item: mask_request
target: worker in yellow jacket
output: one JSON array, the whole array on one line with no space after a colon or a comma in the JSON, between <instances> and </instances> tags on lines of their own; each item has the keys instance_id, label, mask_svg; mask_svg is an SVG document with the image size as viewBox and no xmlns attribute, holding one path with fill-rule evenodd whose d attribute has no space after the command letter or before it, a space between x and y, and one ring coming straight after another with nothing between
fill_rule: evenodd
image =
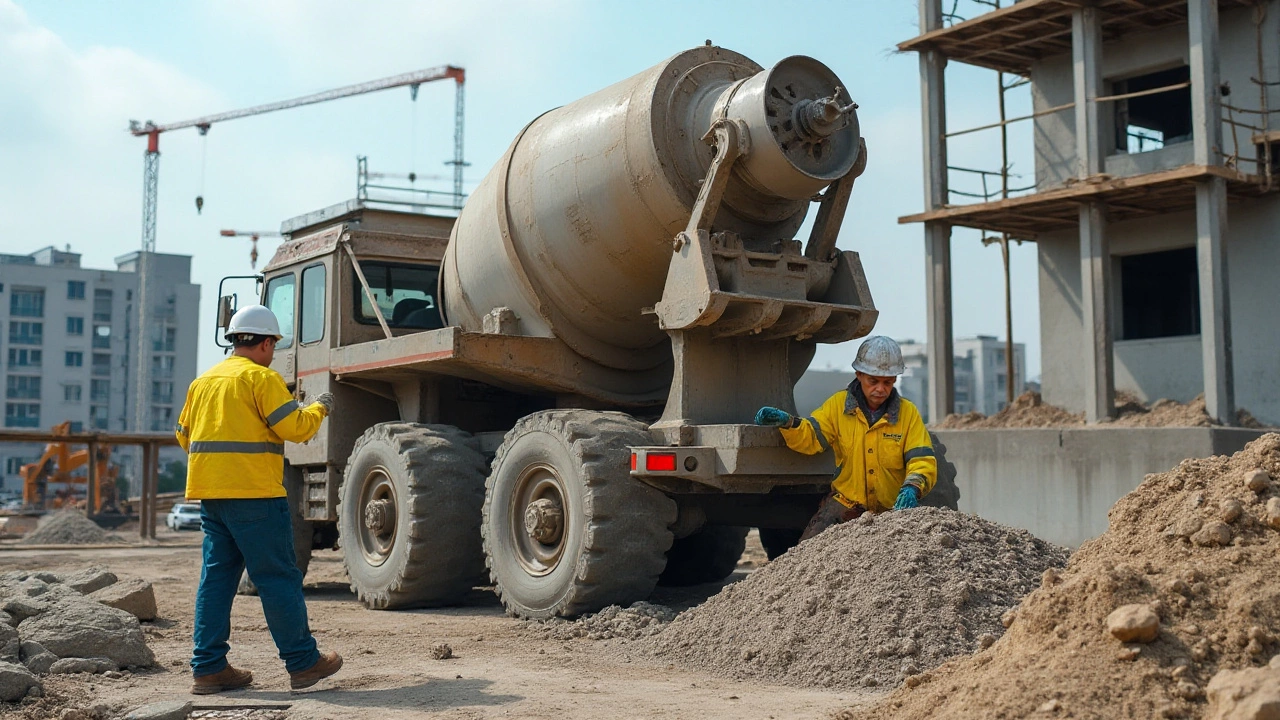
<instances>
[{"instance_id":1,"label":"worker in yellow jacket","mask_svg":"<svg viewBox=\"0 0 1280 720\"><path fill-rule=\"evenodd\" d=\"M241 576L247 570L250 580L256 585L268 626L295 689L307 687L337 672L343 662L336 652L320 653L309 629L300 570L296 567L291 514L284 486L284 442L304 442L313 437L333 407L333 396L326 392L304 408L296 402L278 373L269 367L282 334L273 311L256 304L239 310L231 319L225 337L233 346L233 354L191 383L175 433L180 444L189 455L186 498L201 501L203 564L196 600L193 660L193 694L210 694L250 685L253 675L228 664L231 608Z\"/></svg>"},{"instance_id":2,"label":"worker in yellow jacket","mask_svg":"<svg viewBox=\"0 0 1280 720\"><path fill-rule=\"evenodd\" d=\"M756 414L755 424L779 427L786 445L796 451L811 455L831 448L838 468L829 494L800 537L802 541L837 523L848 521L866 512L910 509L933 488L937 477L937 463L931 439L920 414L913 403L901 396L893 385L905 368L898 343L885 336L872 336L860 346L853 365L857 376L847 389L834 394L809 417L801 419L777 408L764 407Z\"/></svg>"}]
</instances>

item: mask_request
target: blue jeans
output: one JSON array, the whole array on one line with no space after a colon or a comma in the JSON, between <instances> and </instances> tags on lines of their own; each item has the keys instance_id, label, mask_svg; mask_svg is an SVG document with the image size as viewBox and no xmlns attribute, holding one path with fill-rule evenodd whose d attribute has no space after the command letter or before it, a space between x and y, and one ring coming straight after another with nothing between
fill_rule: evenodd
<instances>
[{"instance_id":1,"label":"blue jeans","mask_svg":"<svg viewBox=\"0 0 1280 720\"><path fill-rule=\"evenodd\" d=\"M232 604L243 572L247 567L249 577L257 587L268 627L287 670L292 673L307 669L319 660L319 652L309 627L302 587L303 575L296 565L290 513L287 498L237 499L203 500L200 507L204 536L202 573L196 599L194 634L193 675L198 677L219 672L227 667Z\"/></svg>"}]
</instances>

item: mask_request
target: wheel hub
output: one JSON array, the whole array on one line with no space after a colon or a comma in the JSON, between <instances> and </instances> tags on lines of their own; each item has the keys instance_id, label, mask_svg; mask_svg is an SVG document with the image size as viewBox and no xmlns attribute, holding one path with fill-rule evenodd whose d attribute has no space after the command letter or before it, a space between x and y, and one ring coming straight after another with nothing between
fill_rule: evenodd
<instances>
[{"instance_id":1,"label":"wheel hub","mask_svg":"<svg viewBox=\"0 0 1280 720\"><path fill-rule=\"evenodd\" d=\"M566 514L566 499L568 495L564 482L554 467L545 463L535 463L525 468L516 481L509 511L509 530L519 563L526 572L535 577L544 576L554 571L565 552L566 539L572 531L573 526Z\"/></svg>"},{"instance_id":2,"label":"wheel hub","mask_svg":"<svg viewBox=\"0 0 1280 720\"><path fill-rule=\"evenodd\" d=\"M535 540L543 544L555 544L563 533L563 509L552 499L544 497L531 502L526 508L524 515L524 523L525 531Z\"/></svg>"},{"instance_id":3,"label":"wheel hub","mask_svg":"<svg viewBox=\"0 0 1280 720\"><path fill-rule=\"evenodd\" d=\"M358 524L357 543L366 561L373 566L379 566L385 562L393 550L397 534L398 516L398 501L395 485L388 470L377 465L369 471L361 483L358 507L362 521Z\"/></svg>"},{"instance_id":4,"label":"wheel hub","mask_svg":"<svg viewBox=\"0 0 1280 720\"><path fill-rule=\"evenodd\" d=\"M366 505L364 515L365 527L377 536L383 534L387 528L393 527L395 523L394 514L394 505L391 500L385 498L372 501Z\"/></svg>"}]
</instances>

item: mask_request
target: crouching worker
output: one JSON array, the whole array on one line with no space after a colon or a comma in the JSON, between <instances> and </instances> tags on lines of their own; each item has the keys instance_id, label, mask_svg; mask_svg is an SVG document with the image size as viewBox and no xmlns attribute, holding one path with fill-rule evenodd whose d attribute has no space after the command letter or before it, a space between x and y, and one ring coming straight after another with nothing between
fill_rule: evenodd
<instances>
[{"instance_id":1,"label":"crouching worker","mask_svg":"<svg viewBox=\"0 0 1280 720\"><path fill-rule=\"evenodd\" d=\"M257 587L268 628L289 673L291 688L301 690L338 671L343 661L335 651L320 653L309 628L300 570L296 567L291 515L283 483L284 441L303 442L313 437L334 406L333 396L325 392L304 408L293 399L279 373L270 368L276 344L282 337L277 319L269 308L257 304L240 309L231 319L225 338L234 345L233 354L192 382L176 430L178 442L189 455L186 498L200 501L203 530L203 564L196 599L194 630L193 694L204 695L245 687L252 682L252 674L227 663L232 604L243 571Z\"/></svg>"},{"instance_id":2,"label":"crouching worker","mask_svg":"<svg viewBox=\"0 0 1280 720\"><path fill-rule=\"evenodd\" d=\"M901 350L895 341L885 336L871 336L860 346L853 364L857 376L847 389L835 393L808 418L799 418L777 408L761 407L755 418L755 424L778 427L789 448L810 455L832 448L838 470L829 495L822 502L801 536L801 542L833 525L857 518L864 513L913 508L935 485L938 469L931 440L918 409L894 388L896 377L904 371Z\"/></svg>"}]
</instances>

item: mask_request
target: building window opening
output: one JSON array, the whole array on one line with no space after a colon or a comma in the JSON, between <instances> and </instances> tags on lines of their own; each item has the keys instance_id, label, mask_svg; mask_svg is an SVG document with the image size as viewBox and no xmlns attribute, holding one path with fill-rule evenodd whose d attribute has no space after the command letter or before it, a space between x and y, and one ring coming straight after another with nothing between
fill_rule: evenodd
<instances>
[{"instance_id":1,"label":"building window opening","mask_svg":"<svg viewBox=\"0 0 1280 720\"><path fill-rule=\"evenodd\" d=\"M1170 145L1192 140L1191 88L1183 88L1115 101L1117 151L1133 154L1157 150ZM1117 95L1140 92L1189 82L1189 67L1182 66L1166 70L1112 82L1112 92Z\"/></svg>"},{"instance_id":2,"label":"building window opening","mask_svg":"<svg viewBox=\"0 0 1280 720\"><path fill-rule=\"evenodd\" d=\"M1119 340L1134 340L1195 335L1200 332L1198 276L1195 247L1175 250L1120 257L1121 299L1121 331Z\"/></svg>"}]
</instances>

